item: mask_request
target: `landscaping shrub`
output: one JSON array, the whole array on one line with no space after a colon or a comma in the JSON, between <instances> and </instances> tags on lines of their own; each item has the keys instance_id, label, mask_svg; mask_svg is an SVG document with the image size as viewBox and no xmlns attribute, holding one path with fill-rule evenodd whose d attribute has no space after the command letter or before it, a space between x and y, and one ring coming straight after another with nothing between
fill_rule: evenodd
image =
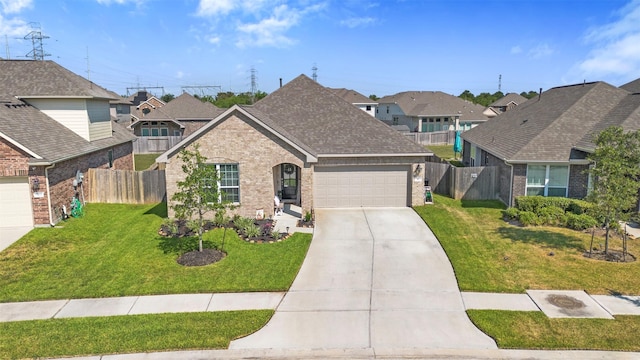
<instances>
[{"instance_id":1,"label":"landscaping shrub","mask_svg":"<svg viewBox=\"0 0 640 360\"><path fill-rule=\"evenodd\" d=\"M584 230L598 225L598 222L592 217L586 214L582 214L566 213L566 227L576 230Z\"/></svg>"},{"instance_id":2,"label":"landscaping shrub","mask_svg":"<svg viewBox=\"0 0 640 360\"><path fill-rule=\"evenodd\" d=\"M244 227L244 232L247 237L249 238L256 237L260 236L261 232L260 228L254 224L253 223L245 228Z\"/></svg>"},{"instance_id":3,"label":"landscaping shrub","mask_svg":"<svg viewBox=\"0 0 640 360\"><path fill-rule=\"evenodd\" d=\"M522 211L537 212L539 208L545 206L546 198L542 196L519 196L515 198L515 202L516 208Z\"/></svg>"},{"instance_id":4,"label":"landscaping shrub","mask_svg":"<svg viewBox=\"0 0 640 360\"><path fill-rule=\"evenodd\" d=\"M252 218L244 217L238 217L234 219L234 225L240 230L244 232L248 227L254 225L254 221Z\"/></svg>"},{"instance_id":5,"label":"landscaping shrub","mask_svg":"<svg viewBox=\"0 0 640 360\"><path fill-rule=\"evenodd\" d=\"M519 221L525 226L533 226L540 225L540 220L538 216L535 212L529 211L520 211L519 216Z\"/></svg>"},{"instance_id":6,"label":"landscaping shrub","mask_svg":"<svg viewBox=\"0 0 640 360\"><path fill-rule=\"evenodd\" d=\"M507 221L512 220L518 220L520 211L516 208L514 207L512 207L502 211L503 217L503 219Z\"/></svg>"},{"instance_id":7,"label":"landscaping shrub","mask_svg":"<svg viewBox=\"0 0 640 360\"><path fill-rule=\"evenodd\" d=\"M565 221L565 213L564 209L557 206L546 206L539 209L537 213L536 213L539 219L540 224L549 225L564 225Z\"/></svg>"},{"instance_id":8,"label":"landscaping shrub","mask_svg":"<svg viewBox=\"0 0 640 360\"><path fill-rule=\"evenodd\" d=\"M593 204L589 202L584 200L572 199L572 200L567 209L567 211L577 215L588 213L588 212L592 207L593 209Z\"/></svg>"}]
</instances>

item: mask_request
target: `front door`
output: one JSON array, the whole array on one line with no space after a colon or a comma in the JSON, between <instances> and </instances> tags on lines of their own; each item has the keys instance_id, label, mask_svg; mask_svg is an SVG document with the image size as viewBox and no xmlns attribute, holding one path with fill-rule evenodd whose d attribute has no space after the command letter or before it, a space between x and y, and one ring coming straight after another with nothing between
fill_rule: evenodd
<instances>
[{"instance_id":1,"label":"front door","mask_svg":"<svg viewBox=\"0 0 640 360\"><path fill-rule=\"evenodd\" d=\"M297 168L295 165L286 163L287 164L281 164L281 182L282 200L297 200L298 184L298 177Z\"/></svg>"}]
</instances>

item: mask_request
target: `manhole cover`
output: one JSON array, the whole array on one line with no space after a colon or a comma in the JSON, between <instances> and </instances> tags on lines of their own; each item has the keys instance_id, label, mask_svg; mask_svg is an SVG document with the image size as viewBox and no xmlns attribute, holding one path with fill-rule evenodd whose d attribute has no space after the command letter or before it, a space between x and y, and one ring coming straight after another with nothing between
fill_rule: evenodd
<instances>
[{"instance_id":1,"label":"manhole cover","mask_svg":"<svg viewBox=\"0 0 640 360\"><path fill-rule=\"evenodd\" d=\"M585 307L585 304L581 301L575 298L569 296L563 295L556 295L552 294L547 296L546 300L551 304L557 307L564 309L579 309Z\"/></svg>"}]
</instances>

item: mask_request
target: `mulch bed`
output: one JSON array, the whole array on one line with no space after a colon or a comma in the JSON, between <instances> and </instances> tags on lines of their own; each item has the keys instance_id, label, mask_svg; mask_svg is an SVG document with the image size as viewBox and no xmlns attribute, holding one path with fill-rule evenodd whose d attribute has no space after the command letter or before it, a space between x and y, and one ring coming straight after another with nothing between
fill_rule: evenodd
<instances>
[{"instance_id":1,"label":"mulch bed","mask_svg":"<svg viewBox=\"0 0 640 360\"><path fill-rule=\"evenodd\" d=\"M202 253L201 251L191 251L184 254L180 256L177 260L178 263L184 266L203 266L211 264L219 261L223 259L226 255L225 253L219 250L215 249L203 249Z\"/></svg>"},{"instance_id":2,"label":"mulch bed","mask_svg":"<svg viewBox=\"0 0 640 360\"><path fill-rule=\"evenodd\" d=\"M607 254L600 250L593 250L590 255L589 251L584 252L583 255L584 257L593 259L598 260L613 262L632 262L636 261L636 257L630 253L626 253L626 256L622 251L614 250L609 250Z\"/></svg>"}]
</instances>

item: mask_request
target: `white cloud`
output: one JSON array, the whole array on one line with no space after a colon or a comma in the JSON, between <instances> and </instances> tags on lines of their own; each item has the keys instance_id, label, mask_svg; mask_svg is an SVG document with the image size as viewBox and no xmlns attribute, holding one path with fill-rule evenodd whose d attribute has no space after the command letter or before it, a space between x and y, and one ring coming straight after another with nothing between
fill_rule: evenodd
<instances>
[{"instance_id":1,"label":"white cloud","mask_svg":"<svg viewBox=\"0 0 640 360\"><path fill-rule=\"evenodd\" d=\"M11 37L23 37L32 31L31 27L23 20L17 18L7 19L0 15L0 34L4 34Z\"/></svg>"},{"instance_id":2,"label":"white cloud","mask_svg":"<svg viewBox=\"0 0 640 360\"><path fill-rule=\"evenodd\" d=\"M371 17L363 17L357 18L353 17L348 19L340 21L340 25L345 26L349 28L354 28L362 26L366 26L372 24L376 22L376 19L375 19Z\"/></svg>"},{"instance_id":3,"label":"white cloud","mask_svg":"<svg viewBox=\"0 0 640 360\"><path fill-rule=\"evenodd\" d=\"M212 16L223 15L227 14L233 10L238 6L237 1L231 0L200 0L197 11L197 15L202 16Z\"/></svg>"},{"instance_id":4,"label":"white cloud","mask_svg":"<svg viewBox=\"0 0 640 360\"><path fill-rule=\"evenodd\" d=\"M109 5L114 4L123 5L129 3L135 4L136 6L140 6L146 1L144 0L96 0L99 4L104 5Z\"/></svg>"},{"instance_id":5,"label":"white cloud","mask_svg":"<svg viewBox=\"0 0 640 360\"><path fill-rule=\"evenodd\" d=\"M617 20L599 27L590 30L585 37L585 41L593 46L586 59L577 64L576 68L579 75L585 78L601 78L608 75L625 78L635 78L640 71L640 0L632 0L615 14L618 18Z\"/></svg>"},{"instance_id":6,"label":"white cloud","mask_svg":"<svg viewBox=\"0 0 640 360\"><path fill-rule=\"evenodd\" d=\"M518 54L522 53L522 48L518 45L514 46L513 46L510 51L511 54Z\"/></svg>"},{"instance_id":7,"label":"white cloud","mask_svg":"<svg viewBox=\"0 0 640 360\"><path fill-rule=\"evenodd\" d=\"M24 9L32 7L32 0L0 0L0 5L1 3L3 14L9 14L18 13Z\"/></svg>"},{"instance_id":8,"label":"white cloud","mask_svg":"<svg viewBox=\"0 0 640 360\"><path fill-rule=\"evenodd\" d=\"M279 5L273 12L271 16L256 23L242 24L238 26L238 30L245 35L236 43L238 47L255 46L273 46L280 47L287 46L295 42L286 36L285 32L298 23L302 14L295 9L291 9L286 5Z\"/></svg>"},{"instance_id":9,"label":"white cloud","mask_svg":"<svg viewBox=\"0 0 640 360\"><path fill-rule=\"evenodd\" d=\"M529 57L531 57L535 59L537 59L550 56L554 52L553 50L548 44L544 43L545 44L540 44L529 50L528 53Z\"/></svg>"},{"instance_id":10,"label":"white cloud","mask_svg":"<svg viewBox=\"0 0 640 360\"><path fill-rule=\"evenodd\" d=\"M218 36L216 35L212 35L208 37L207 41L211 44L219 44L221 40L222 39Z\"/></svg>"},{"instance_id":11,"label":"white cloud","mask_svg":"<svg viewBox=\"0 0 640 360\"><path fill-rule=\"evenodd\" d=\"M185 75L183 71L177 71L176 76L176 78L180 79L184 78L184 74Z\"/></svg>"}]
</instances>

